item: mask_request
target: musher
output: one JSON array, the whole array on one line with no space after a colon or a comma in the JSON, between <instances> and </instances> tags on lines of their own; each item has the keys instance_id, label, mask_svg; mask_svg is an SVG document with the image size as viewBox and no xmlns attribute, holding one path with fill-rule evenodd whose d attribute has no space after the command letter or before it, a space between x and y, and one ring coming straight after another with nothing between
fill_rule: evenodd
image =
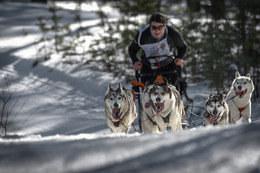
<instances>
[{"instance_id":1,"label":"musher","mask_svg":"<svg viewBox=\"0 0 260 173\"><path fill-rule=\"evenodd\" d=\"M161 72L174 71L174 73L162 75L164 77L166 77L170 84L174 84L175 80L181 75L181 67L183 64L183 58L186 52L187 45L183 39L181 34L173 27L167 25L167 19L162 13L156 13L150 16L149 25L148 25L140 29L132 42L129 47L129 54L132 60L135 71L140 70L140 74L153 74L154 71ZM141 82L145 84L147 81L151 80L151 76L141 76ZM138 52L141 48L143 50L140 61L137 57Z\"/></svg>"}]
</instances>

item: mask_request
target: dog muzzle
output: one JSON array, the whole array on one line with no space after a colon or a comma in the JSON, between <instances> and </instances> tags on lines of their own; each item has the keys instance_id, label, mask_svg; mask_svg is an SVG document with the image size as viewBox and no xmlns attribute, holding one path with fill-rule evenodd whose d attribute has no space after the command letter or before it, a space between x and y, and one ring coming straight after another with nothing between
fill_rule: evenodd
<instances>
[{"instance_id":1,"label":"dog muzzle","mask_svg":"<svg viewBox=\"0 0 260 173\"><path fill-rule=\"evenodd\" d=\"M112 109L112 115L114 119L119 120L121 116L120 113L120 108L116 108Z\"/></svg>"},{"instance_id":2,"label":"dog muzzle","mask_svg":"<svg viewBox=\"0 0 260 173\"><path fill-rule=\"evenodd\" d=\"M217 115L213 115L215 116L210 117L210 124L216 123L215 122L218 118L220 114L220 113Z\"/></svg>"},{"instance_id":3,"label":"dog muzzle","mask_svg":"<svg viewBox=\"0 0 260 173\"><path fill-rule=\"evenodd\" d=\"M247 93L247 89L243 90L235 90L236 94L239 95L240 99L241 98Z\"/></svg>"},{"instance_id":4,"label":"dog muzzle","mask_svg":"<svg viewBox=\"0 0 260 173\"><path fill-rule=\"evenodd\" d=\"M155 105L155 109L156 113L159 113L163 111L164 109L164 102L160 103L157 102L153 105Z\"/></svg>"}]
</instances>

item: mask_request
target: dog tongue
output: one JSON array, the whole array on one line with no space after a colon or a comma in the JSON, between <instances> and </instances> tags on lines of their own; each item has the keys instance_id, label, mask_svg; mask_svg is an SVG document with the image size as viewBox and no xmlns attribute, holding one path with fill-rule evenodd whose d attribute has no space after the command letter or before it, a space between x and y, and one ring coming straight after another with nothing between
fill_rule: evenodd
<instances>
[{"instance_id":1,"label":"dog tongue","mask_svg":"<svg viewBox=\"0 0 260 173\"><path fill-rule=\"evenodd\" d=\"M157 113L160 113L164 108L164 103L156 103L157 111Z\"/></svg>"},{"instance_id":2,"label":"dog tongue","mask_svg":"<svg viewBox=\"0 0 260 173\"><path fill-rule=\"evenodd\" d=\"M238 95L242 96L248 91L246 90L238 90L236 91Z\"/></svg>"},{"instance_id":3,"label":"dog tongue","mask_svg":"<svg viewBox=\"0 0 260 173\"><path fill-rule=\"evenodd\" d=\"M245 91L239 90L236 92L240 95L242 95L244 92Z\"/></svg>"},{"instance_id":4,"label":"dog tongue","mask_svg":"<svg viewBox=\"0 0 260 173\"><path fill-rule=\"evenodd\" d=\"M114 119L120 119L119 113L119 109L117 108L116 108L112 110L112 115Z\"/></svg>"},{"instance_id":5,"label":"dog tongue","mask_svg":"<svg viewBox=\"0 0 260 173\"><path fill-rule=\"evenodd\" d=\"M214 124L213 123L217 118L219 116L216 115L210 118L210 124Z\"/></svg>"}]
</instances>

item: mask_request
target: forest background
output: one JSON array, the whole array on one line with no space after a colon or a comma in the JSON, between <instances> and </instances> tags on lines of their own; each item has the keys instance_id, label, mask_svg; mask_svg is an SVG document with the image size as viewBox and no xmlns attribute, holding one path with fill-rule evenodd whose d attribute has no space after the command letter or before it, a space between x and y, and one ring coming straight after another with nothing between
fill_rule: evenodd
<instances>
[{"instance_id":1,"label":"forest background","mask_svg":"<svg viewBox=\"0 0 260 173\"><path fill-rule=\"evenodd\" d=\"M80 27L76 30L71 31L71 22L64 22L61 10L65 10L56 6L56 1L48 1L50 16L45 16L38 18L38 25L42 32L42 37L40 41L43 45L38 49L40 57L35 60L33 67L42 61L48 60L55 54L60 54L66 63L95 63L103 69L107 71L112 72L117 76L126 76L129 80L133 78L134 74L131 60L128 54L128 47L140 27L147 25L150 15L155 12L161 12L168 17L168 24L174 26L180 31L188 45L188 49L184 58L183 77L196 82L205 80L210 82L210 87L215 87L217 92L228 91L231 82L234 78L236 70L243 75L250 73L255 85L255 91L253 97L255 99L260 97L260 65L259 61L260 51L260 5L258 0L154 0L150 0L149 3L145 0L101 0L97 1L99 9L96 13L101 20L98 25L103 28L104 32L100 37L93 39L90 44L86 47L86 39L81 39L86 35L91 35L89 31L92 26L84 27L81 22L81 6L83 2L94 2L88 1L77 0L77 6L71 12L73 22L77 21ZM110 20L103 7L109 4L120 14L119 20ZM49 42L53 42L54 35L54 46L50 46Z\"/></svg>"}]
</instances>

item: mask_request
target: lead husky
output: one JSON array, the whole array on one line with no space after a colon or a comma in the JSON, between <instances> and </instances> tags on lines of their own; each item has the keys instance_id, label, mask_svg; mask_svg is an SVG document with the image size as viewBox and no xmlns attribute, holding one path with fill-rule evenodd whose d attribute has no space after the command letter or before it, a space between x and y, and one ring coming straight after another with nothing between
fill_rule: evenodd
<instances>
[{"instance_id":1,"label":"lead husky","mask_svg":"<svg viewBox=\"0 0 260 173\"><path fill-rule=\"evenodd\" d=\"M173 85L168 85L167 81L161 84L159 82L152 85L147 85L144 91L141 101L142 108L141 111L141 120L142 130L145 132L154 132L165 131L169 129L173 131L180 130L182 129L181 120L184 115L184 110L182 101L180 95L176 89Z\"/></svg>"},{"instance_id":2,"label":"lead husky","mask_svg":"<svg viewBox=\"0 0 260 173\"><path fill-rule=\"evenodd\" d=\"M206 102L206 112L205 112L203 117L204 121L204 123L206 126L211 125L225 125L229 124L229 109L227 104L224 98L223 94L210 94Z\"/></svg>"},{"instance_id":3,"label":"lead husky","mask_svg":"<svg viewBox=\"0 0 260 173\"><path fill-rule=\"evenodd\" d=\"M250 75L248 72L247 76L241 76L238 71L237 73L236 71L236 77L232 83L230 91L228 92L226 100L228 104L231 115L231 120L232 122L236 122L241 119L243 121L247 121L245 122L251 123L251 96L254 89L254 85L253 82L250 77Z\"/></svg>"},{"instance_id":4,"label":"lead husky","mask_svg":"<svg viewBox=\"0 0 260 173\"><path fill-rule=\"evenodd\" d=\"M131 125L137 116L135 104L134 105L132 93L128 90L124 88L123 88L120 83L117 89L113 89L109 84L104 100L105 104L105 115L107 122L108 125L112 133L128 133L131 127Z\"/></svg>"}]
</instances>

